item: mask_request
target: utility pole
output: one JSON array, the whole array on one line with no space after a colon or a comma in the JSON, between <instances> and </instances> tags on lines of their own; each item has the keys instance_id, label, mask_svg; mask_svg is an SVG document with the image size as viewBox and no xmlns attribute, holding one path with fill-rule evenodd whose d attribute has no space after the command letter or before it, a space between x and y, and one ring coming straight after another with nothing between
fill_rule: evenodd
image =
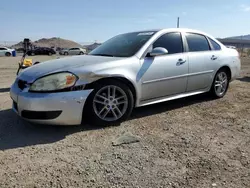
<instances>
[{"instance_id":1,"label":"utility pole","mask_svg":"<svg viewBox=\"0 0 250 188\"><path fill-rule=\"evenodd\" d=\"M177 21L177 28L179 28L180 18L178 16Z\"/></svg>"},{"instance_id":2,"label":"utility pole","mask_svg":"<svg viewBox=\"0 0 250 188\"><path fill-rule=\"evenodd\" d=\"M244 45L242 39L243 41L243 35L241 35L241 56L243 56L244 49Z\"/></svg>"}]
</instances>

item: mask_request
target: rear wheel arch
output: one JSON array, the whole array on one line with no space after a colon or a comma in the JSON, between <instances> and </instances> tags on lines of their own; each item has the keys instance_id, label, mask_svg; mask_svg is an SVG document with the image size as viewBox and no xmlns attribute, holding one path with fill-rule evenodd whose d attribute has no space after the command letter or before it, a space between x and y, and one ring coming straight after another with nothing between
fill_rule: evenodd
<instances>
[{"instance_id":1,"label":"rear wheel arch","mask_svg":"<svg viewBox=\"0 0 250 188\"><path fill-rule=\"evenodd\" d=\"M5 56L11 56L11 53L7 51L5 54Z\"/></svg>"},{"instance_id":2,"label":"rear wheel arch","mask_svg":"<svg viewBox=\"0 0 250 188\"><path fill-rule=\"evenodd\" d=\"M227 74L229 79L228 80L230 81L232 77L232 73L230 67L225 65L226 66L223 66L217 71L215 75L220 71L222 70L226 70L225 71Z\"/></svg>"}]
</instances>

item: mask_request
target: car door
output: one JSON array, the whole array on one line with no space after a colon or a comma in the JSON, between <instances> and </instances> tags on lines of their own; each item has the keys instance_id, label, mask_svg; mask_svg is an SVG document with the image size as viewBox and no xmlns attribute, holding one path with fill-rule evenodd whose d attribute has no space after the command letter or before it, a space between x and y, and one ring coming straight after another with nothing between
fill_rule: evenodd
<instances>
[{"instance_id":1,"label":"car door","mask_svg":"<svg viewBox=\"0 0 250 188\"><path fill-rule=\"evenodd\" d=\"M80 48L75 48L75 55L79 55L80 53Z\"/></svg>"},{"instance_id":2,"label":"car door","mask_svg":"<svg viewBox=\"0 0 250 188\"><path fill-rule=\"evenodd\" d=\"M0 56L5 56L6 50L5 48L0 48Z\"/></svg>"},{"instance_id":3,"label":"car door","mask_svg":"<svg viewBox=\"0 0 250 188\"><path fill-rule=\"evenodd\" d=\"M42 48L37 48L35 51L35 55L41 55L43 50Z\"/></svg>"},{"instance_id":4,"label":"car door","mask_svg":"<svg viewBox=\"0 0 250 188\"><path fill-rule=\"evenodd\" d=\"M212 77L214 69L211 67L211 63L215 60L212 53L211 48L207 39L206 36L200 34L194 33L187 33L186 32L185 37L187 44L188 51L189 67L188 79L187 92L190 92L198 90L206 89L211 84L213 77Z\"/></svg>"},{"instance_id":5,"label":"car door","mask_svg":"<svg viewBox=\"0 0 250 188\"><path fill-rule=\"evenodd\" d=\"M182 93L186 91L187 82L188 66L188 62L186 53L184 51L182 36L180 32L172 32L164 34L160 37L152 44L152 48L162 47L168 50L168 54L160 56L150 57L145 57L142 61L142 67L140 71L142 76L142 93L141 100L143 101L177 94Z\"/></svg>"},{"instance_id":6,"label":"car door","mask_svg":"<svg viewBox=\"0 0 250 188\"><path fill-rule=\"evenodd\" d=\"M78 54L78 49L77 48L73 48L71 55L78 55L77 52Z\"/></svg>"},{"instance_id":7,"label":"car door","mask_svg":"<svg viewBox=\"0 0 250 188\"><path fill-rule=\"evenodd\" d=\"M70 48L68 51L69 56L70 55L74 55L74 48Z\"/></svg>"}]
</instances>

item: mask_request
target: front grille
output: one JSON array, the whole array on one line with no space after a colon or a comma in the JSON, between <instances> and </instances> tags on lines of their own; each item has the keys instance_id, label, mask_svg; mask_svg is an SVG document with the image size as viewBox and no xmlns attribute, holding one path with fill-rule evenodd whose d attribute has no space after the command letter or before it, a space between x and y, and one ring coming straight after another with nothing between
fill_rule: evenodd
<instances>
[{"instance_id":1,"label":"front grille","mask_svg":"<svg viewBox=\"0 0 250 188\"><path fill-rule=\"evenodd\" d=\"M18 86L21 90L25 89L27 86L27 82L22 80L18 80L17 82Z\"/></svg>"},{"instance_id":2,"label":"front grille","mask_svg":"<svg viewBox=\"0 0 250 188\"><path fill-rule=\"evenodd\" d=\"M57 118L62 112L63 111L46 111L48 112L42 111L29 111L25 110L21 112L22 117L23 117L27 119L40 120L49 120Z\"/></svg>"}]
</instances>

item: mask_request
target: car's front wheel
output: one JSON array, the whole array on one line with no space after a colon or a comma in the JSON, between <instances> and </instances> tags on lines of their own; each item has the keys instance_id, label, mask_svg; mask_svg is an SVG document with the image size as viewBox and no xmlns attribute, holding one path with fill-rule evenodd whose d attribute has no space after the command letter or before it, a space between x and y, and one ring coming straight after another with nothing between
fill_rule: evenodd
<instances>
[{"instance_id":1,"label":"car's front wheel","mask_svg":"<svg viewBox=\"0 0 250 188\"><path fill-rule=\"evenodd\" d=\"M84 53L82 51L78 54L80 55L84 55Z\"/></svg>"},{"instance_id":2,"label":"car's front wheel","mask_svg":"<svg viewBox=\"0 0 250 188\"><path fill-rule=\"evenodd\" d=\"M220 98L224 97L224 96L226 93L228 89L229 85L229 76L227 71L225 70L227 69L222 69L218 71L215 76L212 87L211 86L211 91L210 91L215 98Z\"/></svg>"},{"instance_id":3,"label":"car's front wheel","mask_svg":"<svg viewBox=\"0 0 250 188\"><path fill-rule=\"evenodd\" d=\"M64 52L65 57L67 55L69 55L68 52Z\"/></svg>"},{"instance_id":4,"label":"car's front wheel","mask_svg":"<svg viewBox=\"0 0 250 188\"><path fill-rule=\"evenodd\" d=\"M88 116L88 120L92 123L96 125L114 125L119 123L125 120L131 113L133 109L134 105L134 100L133 95L129 87L121 82L114 80L108 80L94 84L94 90L88 98L84 112L87 112Z\"/></svg>"}]
</instances>

